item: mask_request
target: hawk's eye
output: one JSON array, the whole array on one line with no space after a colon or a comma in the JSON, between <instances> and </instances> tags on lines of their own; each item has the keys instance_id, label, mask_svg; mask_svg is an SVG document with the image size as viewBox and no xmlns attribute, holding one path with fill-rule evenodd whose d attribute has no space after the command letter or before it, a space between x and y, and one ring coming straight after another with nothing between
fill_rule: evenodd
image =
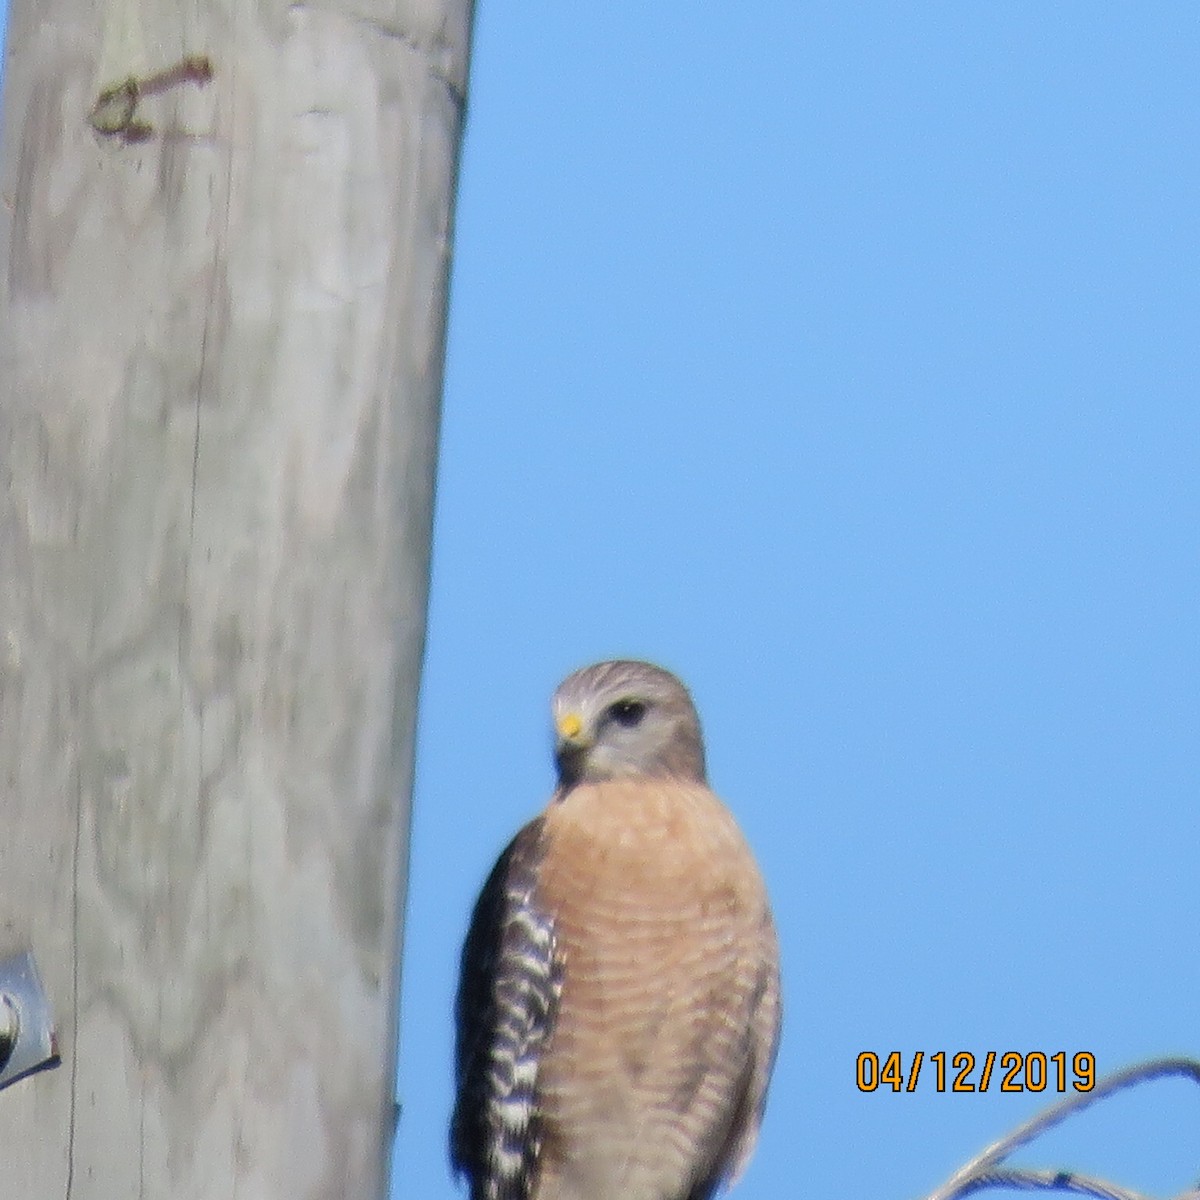
<instances>
[{"instance_id":1,"label":"hawk's eye","mask_svg":"<svg viewBox=\"0 0 1200 1200\"><path fill-rule=\"evenodd\" d=\"M623 727L630 728L637 726L643 718L647 709L646 704L640 701L632 700L620 700L610 706L609 712L614 720Z\"/></svg>"}]
</instances>

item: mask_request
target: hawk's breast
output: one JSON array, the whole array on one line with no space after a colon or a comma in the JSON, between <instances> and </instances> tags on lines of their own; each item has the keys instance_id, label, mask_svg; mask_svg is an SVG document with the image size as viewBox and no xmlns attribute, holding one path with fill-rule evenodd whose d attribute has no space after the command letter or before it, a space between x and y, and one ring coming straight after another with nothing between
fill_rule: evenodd
<instances>
[{"instance_id":1,"label":"hawk's breast","mask_svg":"<svg viewBox=\"0 0 1200 1200\"><path fill-rule=\"evenodd\" d=\"M747 1120L746 1096L756 1051L755 1015L775 946L765 889L749 848L725 806L704 786L659 779L579 785L545 811L537 899L552 920L564 975L559 1015L537 1077L544 1133L539 1200L681 1200L722 1165L716 1161L737 1139L736 1122Z\"/></svg>"}]
</instances>

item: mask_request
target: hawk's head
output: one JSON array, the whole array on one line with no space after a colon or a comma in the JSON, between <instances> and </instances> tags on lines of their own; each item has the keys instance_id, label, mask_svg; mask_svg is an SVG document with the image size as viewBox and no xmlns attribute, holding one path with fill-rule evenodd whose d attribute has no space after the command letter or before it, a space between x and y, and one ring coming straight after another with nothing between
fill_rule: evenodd
<instances>
[{"instance_id":1,"label":"hawk's head","mask_svg":"<svg viewBox=\"0 0 1200 1200\"><path fill-rule=\"evenodd\" d=\"M674 675L646 662L619 660L596 664L572 673L555 691L552 707L556 733L556 761L562 786L633 776L669 776L702 783L705 778L704 750L697 713L688 691Z\"/></svg>"}]
</instances>

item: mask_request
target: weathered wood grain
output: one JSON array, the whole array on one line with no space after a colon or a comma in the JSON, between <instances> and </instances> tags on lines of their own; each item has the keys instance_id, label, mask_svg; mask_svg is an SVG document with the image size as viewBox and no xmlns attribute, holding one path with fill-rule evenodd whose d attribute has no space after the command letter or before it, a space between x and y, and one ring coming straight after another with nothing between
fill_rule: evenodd
<instances>
[{"instance_id":1,"label":"weathered wood grain","mask_svg":"<svg viewBox=\"0 0 1200 1200\"><path fill-rule=\"evenodd\" d=\"M466 73L470 0L367 0L351 4L50 0L13 0L6 67L0 210L0 954L32 946L56 1009L64 1064L0 1092L4 1195L80 1200L380 1197L391 1131L398 926L404 878L416 692L423 639L451 215ZM186 55L208 56L214 76L138 99L139 138L97 133L87 117L104 89L169 67Z\"/></svg>"}]
</instances>

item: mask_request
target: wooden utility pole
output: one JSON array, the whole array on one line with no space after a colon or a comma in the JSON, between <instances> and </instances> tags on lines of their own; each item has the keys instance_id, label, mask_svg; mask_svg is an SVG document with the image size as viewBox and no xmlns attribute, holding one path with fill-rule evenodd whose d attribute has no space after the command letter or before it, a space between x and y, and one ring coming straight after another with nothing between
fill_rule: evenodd
<instances>
[{"instance_id":1,"label":"wooden utility pole","mask_svg":"<svg viewBox=\"0 0 1200 1200\"><path fill-rule=\"evenodd\" d=\"M471 0L342 0L270 4L218 0L12 0L5 69L0 197L0 956L32 949L56 1016L62 1065L0 1089L0 1194L37 1200L376 1200L384 1194L392 1129L398 929L404 883L416 694L423 639L452 206L466 77Z\"/></svg>"}]
</instances>

